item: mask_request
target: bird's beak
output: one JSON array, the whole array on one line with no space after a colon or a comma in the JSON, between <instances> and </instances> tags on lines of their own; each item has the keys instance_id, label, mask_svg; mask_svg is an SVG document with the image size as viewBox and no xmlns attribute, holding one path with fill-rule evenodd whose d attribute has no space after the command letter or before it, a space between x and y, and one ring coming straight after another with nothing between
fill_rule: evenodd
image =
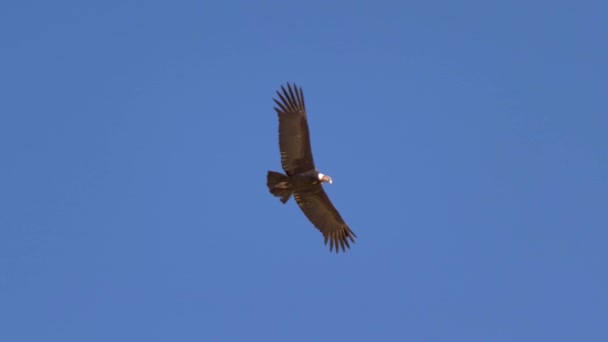
<instances>
[{"instance_id":1,"label":"bird's beak","mask_svg":"<svg viewBox=\"0 0 608 342\"><path fill-rule=\"evenodd\" d=\"M329 182L327 183L332 184L332 178L328 176L325 176L323 177L325 182Z\"/></svg>"}]
</instances>

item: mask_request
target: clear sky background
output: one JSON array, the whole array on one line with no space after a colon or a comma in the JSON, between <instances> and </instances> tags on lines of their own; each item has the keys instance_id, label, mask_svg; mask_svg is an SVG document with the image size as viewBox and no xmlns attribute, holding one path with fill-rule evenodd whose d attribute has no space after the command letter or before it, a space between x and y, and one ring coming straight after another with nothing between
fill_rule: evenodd
<instances>
[{"instance_id":1,"label":"clear sky background","mask_svg":"<svg viewBox=\"0 0 608 342\"><path fill-rule=\"evenodd\" d=\"M21 1L3 2L0 13L0 341L608 341L608 3L604 1L312 1L276 1ZM335 180L325 190L359 239L346 254L330 253L319 232L309 223L292 200L284 206L269 194L265 184L266 170L280 170L276 117L272 100L277 89L288 81L304 86L316 166Z\"/></svg>"}]
</instances>

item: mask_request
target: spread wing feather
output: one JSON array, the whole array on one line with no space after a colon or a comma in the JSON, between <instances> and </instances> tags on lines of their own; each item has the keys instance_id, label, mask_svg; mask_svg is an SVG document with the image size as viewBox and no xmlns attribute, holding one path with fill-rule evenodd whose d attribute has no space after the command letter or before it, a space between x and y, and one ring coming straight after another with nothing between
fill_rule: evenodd
<instances>
[{"instance_id":1,"label":"spread wing feather","mask_svg":"<svg viewBox=\"0 0 608 342\"><path fill-rule=\"evenodd\" d=\"M315 169L312 155L306 111L302 89L294 85L287 84L287 89L281 86L282 92L277 91L279 100L275 99L274 100L278 107L274 108L278 114L279 120L279 144L281 155L281 161L283 169L288 175L292 175Z\"/></svg>"},{"instance_id":2,"label":"spread wing feather","mask_svg":"<svg viewBox=\"0 0 608 342\"><path fill-rule=\"evenodd\" d=\"M349 241L354 243L356 235L350 229L331 202L320 183L308 189L294 192L294 197L299 206L306 216L313 224L324 235L325 245L329 240L331 252L335 248L337 253L341 248L343 252L348 248L350 248Z\"/></svg>"}]
</instances>

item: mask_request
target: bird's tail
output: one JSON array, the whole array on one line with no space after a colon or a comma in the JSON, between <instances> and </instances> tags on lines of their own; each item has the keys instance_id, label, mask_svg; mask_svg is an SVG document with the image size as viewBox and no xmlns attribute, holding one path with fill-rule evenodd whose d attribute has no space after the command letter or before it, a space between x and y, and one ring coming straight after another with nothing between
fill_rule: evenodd
<instances>
[{"instance_id":1,"label":"bird's tail","mask_svg":"<svg viewBox=\"0 0 608 342\"><path fill-rule=\"evenodd\" d=\"M267 185L271 194L277 197L280 197L281 203L286 203L292 194L292 190L287 176L281 173L270 171L268 171L267 178Z\"/></svg>"}]
</instances>

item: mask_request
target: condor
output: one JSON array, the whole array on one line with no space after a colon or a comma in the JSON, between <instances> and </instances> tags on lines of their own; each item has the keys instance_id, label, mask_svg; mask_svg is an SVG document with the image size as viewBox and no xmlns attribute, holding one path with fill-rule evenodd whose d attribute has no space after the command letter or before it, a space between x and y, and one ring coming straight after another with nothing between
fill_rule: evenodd
<instances>
[{"instance_id":1,"label":"condor","mask_svg":"<svg viewBox=\"0 0 608 342\"><path fill-rule=\"evenodd\" d=\"M330 252L335 248L337 254L340 248L344 251L350 247L349 241L354 243L356 235L351 230L333 205L322 187L322 183L332 183L331 177L318 172L314 164L312 155L307 116L302 89L287 83L287 89L281 85L282 92L277 91L278 99L273 99L279 108L275 107L279 120L279 143L282 167L286 175L278 172L268 171L267 178L267 186L272 195L279 197L281 202L285 204L292 195L303 212L315 227L320 230L324 237L325 244L330 243Z\"/></svg>"}]
</instances>

